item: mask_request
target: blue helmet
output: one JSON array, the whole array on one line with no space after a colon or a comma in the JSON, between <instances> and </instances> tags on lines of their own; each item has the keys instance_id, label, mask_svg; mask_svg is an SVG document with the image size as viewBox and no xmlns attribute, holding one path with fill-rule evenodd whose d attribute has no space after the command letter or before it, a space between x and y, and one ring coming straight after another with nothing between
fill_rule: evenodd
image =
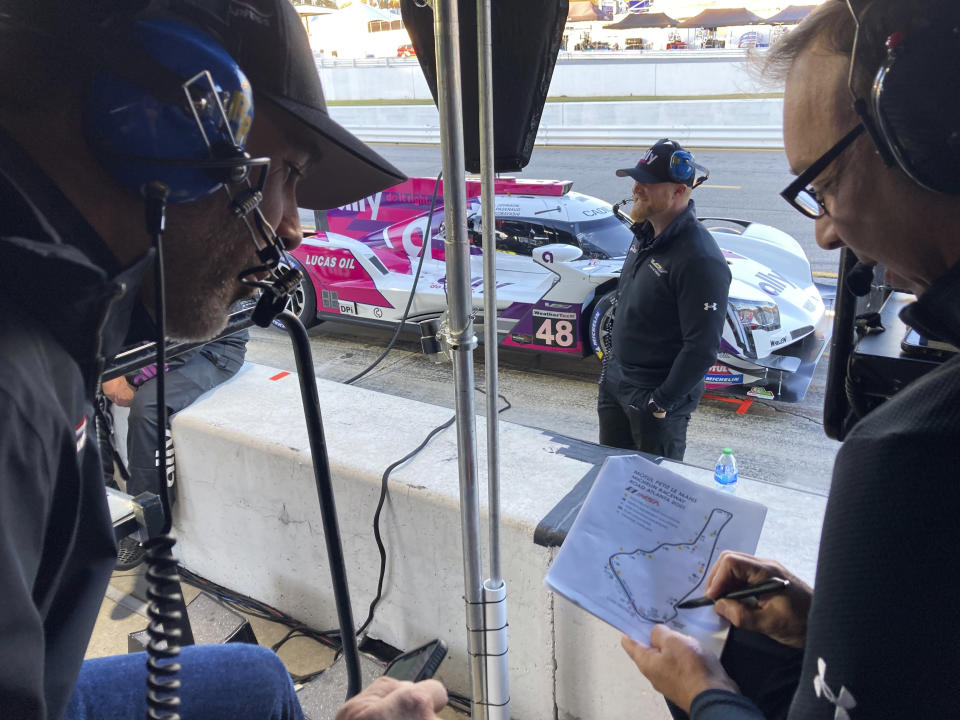
<instances>
[{"instance_id":1,"label":"blue helmet","mask_svg":"<svg viewBox=\"0 0 960 720\"><path fill-rule=\"evenodd\" d=\"M96 72L85 115L87 139L99 160L122 185L140 193L145 184L158 180L169 187L169 203L192 202L211 194L227 182L237 182L246 176L244 145L253 120L253 97L250 83L233 58L208 35L184 23L166 18L137 21L120 44L126 46Z\"/></svg>"}]
</instances>

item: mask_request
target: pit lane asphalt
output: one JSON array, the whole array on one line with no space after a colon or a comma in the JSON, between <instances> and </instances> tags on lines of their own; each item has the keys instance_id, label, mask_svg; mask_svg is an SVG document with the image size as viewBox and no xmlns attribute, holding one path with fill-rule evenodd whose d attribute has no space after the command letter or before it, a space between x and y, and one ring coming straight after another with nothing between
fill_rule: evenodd
<instances>
[{"instance_id":1,"label":"pit lane asphalt","mask_svg":"<svg viewBox=\"0 0 960 720\"><path fill-rule=\"evenodd\" d=\"M829 486L832 464L840 444L823 434L822 413L828 355L824 354L803 403L792 404L755 399L746 414L738 415L734 404L704 399L691 421L685 463L711 468L723 447L733 448L742 475L825 494ZM838 254L820 250L814 242L813 223L785 203L777 193L792 180L782 151L702 150L694 149L697 161L711 169L710 182L694 191L699 215L755 220L783 229L799 241L818 275L837 272ZM513 406L500 415L503 420L533 426L593 442L597 440L596 400L599 365L593 358L578 360L500 348L500 392ZM574 180L574 189L613 202L630 195L631 180L615 177L614 169L635 165L640 153L606 148L536 148L531 163L519 177ZM356 384L362 387L453 408L452 366L447 362L438 365L421 355L417 339L401 337L398 347L373 371ZM391 333L337 322L326 322L310 330L317 376L342 382L370 365L390 340ZM376 150L410 176L436 176L440 166L440 149L435 146L378 145ZM293 372L295 365L287 336L282 331L253 329L247 359ZM523 468L501 468L502 482L522 482ZM475 353L476 384L483 387L483 347ZM484 413L484 397L477 395L478 412ZM374 436L357 440L376 443Z\"/></svg>"}]
</instances>

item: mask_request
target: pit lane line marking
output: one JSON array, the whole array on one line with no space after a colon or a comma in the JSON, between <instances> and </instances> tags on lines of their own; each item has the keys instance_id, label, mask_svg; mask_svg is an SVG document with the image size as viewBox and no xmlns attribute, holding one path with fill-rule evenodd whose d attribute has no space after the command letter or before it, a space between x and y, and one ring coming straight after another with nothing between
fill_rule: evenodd
<instances>
[{"instance_id":1,"label":"pit lane line marking","mask_svg":"<svg viewBox=\"0 0 960 720\"><path fill-rule=\"evenodd\" d=\"M283 371L269 378L270 381L276 381L281 379L291 374L287 371Z\"/></svg>"}]
</instances>

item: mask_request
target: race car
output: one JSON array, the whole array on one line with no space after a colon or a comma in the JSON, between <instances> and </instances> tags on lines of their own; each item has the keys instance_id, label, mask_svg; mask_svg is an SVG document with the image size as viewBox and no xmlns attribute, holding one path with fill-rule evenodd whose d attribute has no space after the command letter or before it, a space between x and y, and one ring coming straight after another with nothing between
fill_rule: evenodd
<instances>
[{"instance_id":1,"label":"race car","mask_svg":"<svg viewBox=\"0 0 960 720\"><path fill-rule=\"evenodd\" d=\"M609 351L617 281L632 235L624 218L606 201L572 191L572 182L497 178L495 192L498 335L503 346L533 351L597 357L603 360ZM290 255L306 276L291 299L290 308L308 326L324 319L338 319L393 327L438 318L447 310L443 186L432 178L415 178L338 209L304 217L304 224L317 226ZM705 376L707 389L750 385L751 393L793 402L802 399L830 333L830 322L804 252L792 237L772 227L745 221L705 218L733 273L718 361ZM480 181L470 176L465 180L475 319L478 326L484 323Z\"/></svg>"}]
</instances>

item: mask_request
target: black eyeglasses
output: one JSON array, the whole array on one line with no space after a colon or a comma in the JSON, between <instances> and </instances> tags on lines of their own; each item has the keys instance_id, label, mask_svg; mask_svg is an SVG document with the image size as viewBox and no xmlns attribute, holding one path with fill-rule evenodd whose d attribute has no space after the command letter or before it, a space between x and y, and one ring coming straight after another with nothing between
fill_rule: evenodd
<instances>
[{"instance_id":1,"label":"black eyeglasses","mask_svg":"<svg viewBox=\"0 0 960 720\"><path fill-rule=\"evenodd\" d=\"M862 123L858 123L855 127L842 138L803 172L784 190L780 194L787 202L800 212L811 218L816 219L828 214L821 194L813 188L811 183L848 147L866 130Z\"/></svg>"}]
</instances>

